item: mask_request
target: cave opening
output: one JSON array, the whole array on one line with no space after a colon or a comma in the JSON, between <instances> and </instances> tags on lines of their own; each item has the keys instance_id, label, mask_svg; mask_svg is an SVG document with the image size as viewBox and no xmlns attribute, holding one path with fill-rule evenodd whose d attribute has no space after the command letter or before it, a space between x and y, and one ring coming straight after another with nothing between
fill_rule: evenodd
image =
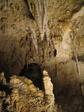
<instances>
[{"instance_id":1,"label":"cave opening","mask_svg":"<svg viewBox=\"0 0 84 112\"><path fill-rule=\"evenodd\" d=\"M19 75L22 76L29 78L31 81L32 79L33 84L41 90L44 90L43 77L41 65L36 63L31 63L29 64L25 64L21 71Z\"/></svg>"}]
</instances>

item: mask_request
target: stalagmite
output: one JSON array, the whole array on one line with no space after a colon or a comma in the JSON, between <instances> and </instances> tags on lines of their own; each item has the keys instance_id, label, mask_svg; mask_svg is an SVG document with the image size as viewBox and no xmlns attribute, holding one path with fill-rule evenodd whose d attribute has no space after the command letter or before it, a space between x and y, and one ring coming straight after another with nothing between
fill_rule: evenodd
<instances>
[{"instance_id":1,"label":"stalagmite","mask_svg":"<svg viewBox=\"0 0 84 112\"><path fill-rule=\"evenodd\" d=\"M50 78L48 73L45 69L43 72L43 79L45 92L45 96L47 103L48 101L51 108L48 109L48 112L52 112L52 111L54 107L56 111L55 102L55 98L53 92L53 85L51 81L51 78Z\"/></svg>"}]
</instances>

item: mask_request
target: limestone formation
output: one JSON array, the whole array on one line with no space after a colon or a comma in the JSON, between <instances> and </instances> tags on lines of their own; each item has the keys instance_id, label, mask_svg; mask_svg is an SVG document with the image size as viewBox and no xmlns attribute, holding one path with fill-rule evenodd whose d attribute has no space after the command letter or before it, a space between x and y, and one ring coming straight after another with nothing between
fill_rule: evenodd
<instances>
[{"instance_id":1,"label":"limestone formation","mask_svg":"<svg viewBox=\"0 0 84 112\"><path fill-rule=\"evenodd\" d=\"M52 85L49 79L49 75L47 75L48 79L49 80L45 79L44 83L45 87L45 91L39 90L39 88L36 88L31 80L27 79L26 77L22 77L14 75L13 75L10 80L10 83L12 87L11 94L7 95L5 94L7 93L3 94L6 91L1 91L0 89L0 108L1 112L3 111L4 112L6 111L11 112L43 112L41 111L48 112L58 112L56 111L55 102L55 98L53 94L53 93L52 89L53 91ZM49 82L48 85L51 85L49 87L45 84L48 82ZM48 90L51 92L47 94L46 91Z\"/></svg>"},{"instance_id":2,"label":"limestone formation","mask_svg":"<svg viewBox=\"0 0 84 112\"><path fill-rule=\"evenodd\" d=\"M18 76L25 64L29 64L34 63L39 64L43 71L43 69L47 71L51 79L48 83L52 86L51 82L53 83L53 89L50 91L46 89L45 89L47 93L52 93L53 90L55 98L57 109L57 111L68 112L84 112L84 103L83 105L84 99L84 65L84 0L0 0L0 73L4 72L4 75L8 81L4 84L10 85L9 84L10 77L13 77L12 74L16 74L16 79L26 86L26 85L22 78L20 79L19 80ZM3 101L1 100L4 99L0 97L0 104L1 106ZM0 96L1 96L5 97L4 93L0 92ZM44 80L46 79L47 81L47 77L45 77ZM24 104L23 103L20 105L22 106ZM19 107L21 108L19 109L24 108L24 107ZM23 88L25 92L25 88L23 87ZM13 101L13 106L15 105ZM0 110L2 108L0 105ZM18 109L18 105L17 103L17 107ZM24 97L26 98L25 94ZM45 85L47 85L46 82ZM19 88L19 83L18 86ZM17 92L20 90L16 91ZM26 109L26 104L25 106Z\"/></svg>"}]
</instances>

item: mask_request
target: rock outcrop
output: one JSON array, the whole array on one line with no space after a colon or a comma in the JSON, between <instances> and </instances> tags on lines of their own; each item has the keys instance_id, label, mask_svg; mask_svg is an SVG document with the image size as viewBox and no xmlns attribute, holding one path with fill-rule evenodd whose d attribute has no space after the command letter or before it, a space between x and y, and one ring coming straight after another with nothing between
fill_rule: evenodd
<instances>
[{"instance_id":1,"label":"rock outcrop","mask_svg":"<svg viewBox=\"0 0 84 112\"><path fill-rule=\"evenodd\" d=\"M32 81L27 78L14 75L11 77L10 82L11 88L12 86L11 93L7 95L5 90L1 91L0 89L0 111L3 112L7 111L8 112L43 112L41 111L48 112L57 112L55 104L55 98L53 92L53 87L51 81L47 72L45 70L44 76L45 74L44 79L44 85L45 91L39 90L39 88L36 88ZM4 82L1 83L4 85ZM4 76L3 79L4 80L5 80ZM2 75L1 73L0 78ZM5 83L7 86L6 82Z\"/></svg>"}]
</instances>

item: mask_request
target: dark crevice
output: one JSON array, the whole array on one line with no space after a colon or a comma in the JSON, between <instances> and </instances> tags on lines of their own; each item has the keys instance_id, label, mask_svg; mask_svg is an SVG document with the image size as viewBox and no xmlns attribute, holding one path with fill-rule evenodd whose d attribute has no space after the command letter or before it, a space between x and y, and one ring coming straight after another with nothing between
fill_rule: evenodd
<instances>
[{"instance_id":1,"label":"dark crevice","mask_svg":"<svg viewBox=\"0 0 84 112\"><path fill-rule=\"evenodd\" d=\"M27 13L28 17L29 17L34 20L35 20L35 19L30 10L28 1L26 0L24 0L28 10Z\"/></svg>"},{"instance_id":2,"label":"dark crevice","mask_svg":"<svg viewBox=\"0 0 84 112\"><path fill-rule=\"evenodd\" d=\"M51 51L49 51L49 57L53 56L52 55Z\"/></svg>"},{"instance_id":3,"label":"dark crevice","mask_svg":"<svg viewBox=\"0 0 84 112\"><path fill-rule=\"evenodd\" d=\"M78 61L84 62L84 55L79 56L77 57L78 59ZM75 57L73 55L72 60L76 61Z\"/></svg>"},{"instance_id":4,"label":"dark crevice","mask_svg":"<svg viewBox=\"0 0 84 112\"><path fill-rule=\"evenodd\" d=\"M12 90L12 87L8 84L3 84L0 80L0 91L2 91L6 92L6 95L11 94Z\"/></svg>"},{"instance_id":5,"label":"dark crevice","mask_svg":"<svg viewBox=\"0 0 84 112\"><path fill-rule=\"evenodd\" d=\"M53 53L54 55L54 56L55 58L57 54L57 50L55 48Z\"/></svg>"},{"instance_id":6,"label":"dark crevice","mask_svg":"<svg viewBox=\"0 0 84 112\"><path fill-rule=\"evenodd\" d=\"M3 101L2 106L2 112L9 112L8 108L6 108L10 105L9 104L6 100L6 97Z\"/></svg>"}]
</instances>

